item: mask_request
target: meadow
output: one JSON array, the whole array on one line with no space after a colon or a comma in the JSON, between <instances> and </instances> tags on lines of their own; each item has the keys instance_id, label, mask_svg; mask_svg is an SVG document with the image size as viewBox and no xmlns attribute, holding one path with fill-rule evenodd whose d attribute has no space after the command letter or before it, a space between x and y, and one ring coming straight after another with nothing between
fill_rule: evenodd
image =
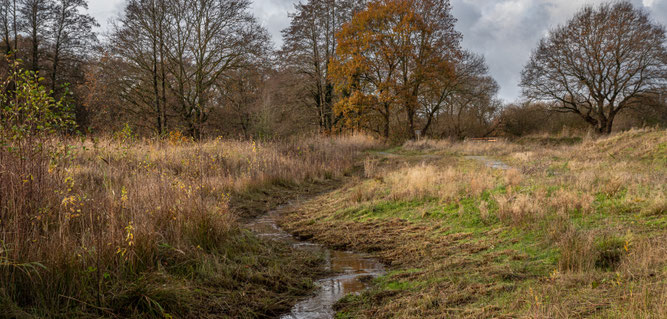
<instances>
[{"instance_id":1,"label":"meadow","mask_svg":"<svg viewBox=\"0 0 667 319\"><path fill-rule=\"evenodd\" d=\"M279 141L216 139L194 142L174 132L162 140L140 139L125 131L103 138L33 141L0 151L0 240L0 317L193 317L253 318L279 316L316 289L315 280L325 275L322 256L297 250L285 244L257 237L243 226L249 220L288 202L280 225L294 235L335 248L369 253L384 262L389 273L372 281L370 289L358 295L348 295L336 304L337 318L572 318L663 318L667 316L667 132L659 129L635 129L606 137L545 135L506 139L454 141L425 139L391 147L365 135L317 136Z\"/></svg>"},{"instance_id":2,"label":"meadow","mask_svg":"<svg viewBox=\"0 0 667 319\"><path fill-rule=\"evenodd\" d=\"M282 226L300 237L321 242L333 247L373 253L389 266L390 273L374 281L374 288L360 295L349 295L337 304L338 318L580 318L666 318L667 311L667 132L659 129L634 130L605 137L534 136L513 140L451 142L434 140L415 141L381 152L371 152L364 162L364 173L348 180L346 186L306 202L285 215Z\"/></svg>"},{"instance_id":3,"label":"meadow","mask_svg":"<svg viewBox=\"0 0 667 319\"><path fill-rule=\"evenodd\" d=\"M287 245L261 240L241 227L242 222L298 195L327 188L354 169L355 160L362 150L377 147L378 142L361 134L332 137L305 137L281 142L217 139L195 142L176 133L159 140L139 139L128 130L103 138L30 141L26 139L0 150L0 317L249 317L274 316L289 309L296 299L313 290L313 278L322 272L320 257L295 251Z\"/></svg>"}]
</instances>

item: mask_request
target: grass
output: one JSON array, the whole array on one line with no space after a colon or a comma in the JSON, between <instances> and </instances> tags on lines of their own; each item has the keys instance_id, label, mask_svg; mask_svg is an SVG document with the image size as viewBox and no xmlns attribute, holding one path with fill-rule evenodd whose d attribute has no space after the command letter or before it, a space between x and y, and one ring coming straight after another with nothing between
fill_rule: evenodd
<instances>
[{"instance_id":1,"label":"grass","mask_svg":"<svg viewBox=\"0 0 667 319\"><path fill-rule=\"evenodd\" d=\"M323 270L320 257L298 252L284 245L260 240L242 228L242 222L299 194L325 188L354 168L356 158L363 150L377 146L377 142L362 135L304 138L298 141L266 142L217 139L193 143L174 133L166 140L138 140L127 133L110 138L55 143L45 150L12 151L3 147L0 151L0 271L0 317L219 317L252 318L278 315L313 288L313 278Z\"/></svg>"},{"instance_id":2,"label":"grass","mask_svg":"<svg viewBox=\"0 0 667 319\"><path fill-rule=\"evenodd\" d=\"M364 177L350 180L348 185L329 195L313 199L286 216L282 226L303 237L311 238L334 247L372 252L389 265L392 272L376 281L375 288L358 296L348 296L338 304L339 318L422 318L429 317L482 318L513 317L548 318L590 317L601 318L667 318L667 208L665 199L667 174L667 131L646 129L629 131L604 138L563 139L538 137L514 142L458 142L425 140L408 143L387 153L374 153L364 163ZM502 161L513 168L507 170L493 169L467 155L479 155Z\"/></svg>"}]
</instances>

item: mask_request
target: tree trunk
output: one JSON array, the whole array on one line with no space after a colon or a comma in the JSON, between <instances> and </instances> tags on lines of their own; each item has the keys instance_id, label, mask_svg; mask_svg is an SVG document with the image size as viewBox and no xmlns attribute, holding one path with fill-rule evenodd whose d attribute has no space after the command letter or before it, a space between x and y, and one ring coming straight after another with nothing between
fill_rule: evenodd
<instances>
[{"instance_id":1,"label":"tree trunk","mask_svg":"<svg viewBox=\"0 0 667 319\"><path fill-rule=\"evenodd\" d=\"M166 134L167 129L166 106L167 108L166 93L166 77L165 70L164 53L165 55L164 46L164 29L163 22L164 18L162 15L159 26L160 55L160 68L161 76L162 98L162 106L160 115L162 124L162 130L161 134ZM161 1L161 14L164 15L164 1Z\"/></svg>"},{"instance_id":2,"label":"tree trunk","mask_svg":"<svg viewBox=\"0 0 667 319\"><path fill-rule=\"evenodd\" d=\"M37 38L37 30L36 26L34 26L32 31L32 35L33 39L32 40L32 56L31 63L32 63L31 67L32 71L37 72L39 71L38 60L38 48L39 46Z\"/></svg>"},{"instance_id":3,"label":"tree trunk","mask_svg":"<svg viewBox=\"0 0 667 319\"><path fill-rule=\"evenodd\" d=\"M59 40L57 40L55 45L53 61L51 80L52 80L52 91L55 97L57 86L57 76L59 60L59 55L60 47Z\"/></svg>"},{"instance_id":4,"label":"tree trunk","mask_svg":"<svg viewBox=\"0 0 667 319\"><path fill-rule=\"evenodd\" d=\"M389 137L390 125L390 109L389 105L385 103L384 105L385 111L383 115L384 117L384 129L383 134L385 138L388 138Z\"/></svg>"}]
</instances>

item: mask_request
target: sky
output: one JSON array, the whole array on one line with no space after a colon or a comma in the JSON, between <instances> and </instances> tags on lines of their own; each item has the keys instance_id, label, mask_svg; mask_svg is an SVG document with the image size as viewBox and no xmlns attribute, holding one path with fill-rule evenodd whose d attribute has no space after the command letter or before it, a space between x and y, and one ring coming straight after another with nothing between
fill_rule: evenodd
<instances>
[{"instance_id":1,"label":"sky","mask_svg":"<svg viewBox=\"0 0 667 319\"><path fill-rule=\"evenodd\" d=\"M578 9L587 4L597 4L605 0L450 0L452 4L452 13L458 20L455 28L464 35L462 44L464 48L483 55L486 59L491 74L500 86L499 97L506 102L513 102L520 98L521 90L518 85L522 68L528 60L533 49L541 38L545 36L550 29L566 22ZM293 4L300 0L253 0L252 10L259 21L265 26L271 35L275 46L279 47L282 42L280 31L289 25L288 13L293 11ZM122 10L126 0L89 0L89 13L97 19L101 26L99 32L103 33L107 30L109 20L117 16ZM667 0L629 0L637 7L643 7L648 11L654 20L663 25L667 25Z\"/></svg>"}]
</instances>

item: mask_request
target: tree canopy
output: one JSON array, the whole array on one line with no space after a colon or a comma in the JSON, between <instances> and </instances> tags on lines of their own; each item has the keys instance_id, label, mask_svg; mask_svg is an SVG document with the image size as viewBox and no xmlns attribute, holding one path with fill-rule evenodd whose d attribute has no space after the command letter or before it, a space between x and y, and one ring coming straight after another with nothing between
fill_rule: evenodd
<instances>
[{"instance_id":1,"label":"tree canopy","mask_svg":"<svg viewBox=\"0 0 667 319\"><path fill-rule=\"evenodd\" d=\"M634 103L640 94L658 94L667 88L667 51L665 47L665 28L651 20L647 12L634 8L630 2L615 2L585 7L564 25L555 28L541 41L523 70L521 84L525 96L532 99L556 102L555 111L575 113L580 116L600 133L607 134L611 132L613 123L617 114Z\"/></svg>"}]
</instances>

